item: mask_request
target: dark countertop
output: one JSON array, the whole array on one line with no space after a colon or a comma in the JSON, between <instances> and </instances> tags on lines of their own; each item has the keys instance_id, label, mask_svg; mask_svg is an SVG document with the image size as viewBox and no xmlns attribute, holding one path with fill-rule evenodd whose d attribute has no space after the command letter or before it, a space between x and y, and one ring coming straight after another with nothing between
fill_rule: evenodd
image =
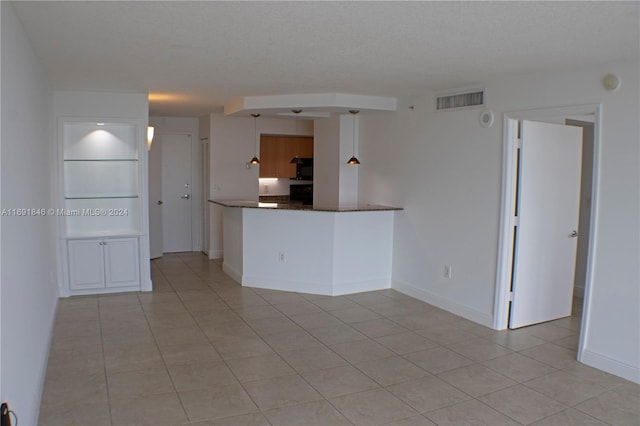
<instances>
[{"instance_id":1,"label":"dark countertop","mask_svg":"<svg viewBox=\"0 0 640 426\"><path fill-rule=\"evenodd\" d=\"M300 210L309 211L332 212L348 212L371 211L388 211L403 210L402 208L389 206L364 204L339 206L316 206L297 204L267 203L255 201L237 200L208 200L209 202L226 207L241 208L276 209L277 210Z\"/></svg>"}]
</instances>

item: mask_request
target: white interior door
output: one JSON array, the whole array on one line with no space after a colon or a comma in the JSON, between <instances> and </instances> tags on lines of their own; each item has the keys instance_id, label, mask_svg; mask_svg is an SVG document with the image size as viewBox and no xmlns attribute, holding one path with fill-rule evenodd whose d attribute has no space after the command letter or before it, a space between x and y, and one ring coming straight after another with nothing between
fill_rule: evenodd
<instances>
[{"instance_id":1,"label":"white interior door","mask_svg":"<svg viewBox=\"0 0 640 426\"><path fill-rule=\"evenodd\" d=\"M163 253L174 252L192 251L192 199L191 176L191 135L185 134L161 134L162 162L162 191L163 211L162 215L163 243Z\"/></svg>"},{"instance_id":2,"label":"white interior door","mask_svg":"<svg viewBox=\"0 0 640 426\"><path fill-rule=\"evenodd\" d=\"M163 253L163 217L162 213L163 209L162 192L162 159L161 136L157 135L154 140L148 155L149 163L149 219L150 259L161 257Z\"/></svg>"},{"instance_id":3,"label":"white interior door","mask_svg":"<svg viewBox=\"0 0 640 426\"><path fill-rule=\"evenodd\" d=\"M517 211L518 221L514 254L513 293L509 324L511 329L564 317L571 315L577 239L573 234L578 228L582 140L582 128L546 123L522 121L520 125L521 141Z\"/></svg>"}]
</instances>

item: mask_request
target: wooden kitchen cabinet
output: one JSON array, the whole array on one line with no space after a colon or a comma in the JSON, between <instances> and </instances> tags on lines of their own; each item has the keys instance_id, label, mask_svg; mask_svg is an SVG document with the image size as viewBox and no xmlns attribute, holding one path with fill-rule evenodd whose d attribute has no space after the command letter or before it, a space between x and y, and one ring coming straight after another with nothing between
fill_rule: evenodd
<instances>
[{"instance_id":1,"label":"wooden kitchen cabinet","mask_svg":"<svg viewBox=\"0 0 640 426\"><path fill-rule=\"evenodd\" d=\"M260 141L260 172L259 176L262 178L296 178L296 165L289 162L296 156L303 158L313 158L313 137L297 136L284 136L262 135Z\"/></svg>"}]
</instances>

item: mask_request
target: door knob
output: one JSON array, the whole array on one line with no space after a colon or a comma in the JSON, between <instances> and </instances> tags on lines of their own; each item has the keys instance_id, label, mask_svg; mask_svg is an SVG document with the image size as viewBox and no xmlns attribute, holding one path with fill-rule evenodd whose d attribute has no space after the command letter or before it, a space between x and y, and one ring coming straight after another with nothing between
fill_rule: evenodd
<instances>
[{"instance_id":1,"label":"door knob","mask_svg":"<svg viewBox=\"0 0 640 426\"><path fill-rule=\"evenodd\" d=\"M579 236L579 234L576 230L572 230L574 231L567 237L571 238L575 238Z\"/></svg>"},{"instance_id":2,"label":"door knob","mask_svg":"<svg viewBox=\"0 0 640 426\"><path fill-rule=\"evenodd\" d=\"M185 194L180 197L183 199L190 199L190 194Z\"/></svg>"},{"instance_id":3,"label":"door knob","mask_svg":"<svg viewBox=\"0 0 640 426\"><path fill-rule=\"evenodd\" d=\"M157 203L157 205L163 205L163 201L162 200L158 200Z\"/></svg>"}]
</instances>

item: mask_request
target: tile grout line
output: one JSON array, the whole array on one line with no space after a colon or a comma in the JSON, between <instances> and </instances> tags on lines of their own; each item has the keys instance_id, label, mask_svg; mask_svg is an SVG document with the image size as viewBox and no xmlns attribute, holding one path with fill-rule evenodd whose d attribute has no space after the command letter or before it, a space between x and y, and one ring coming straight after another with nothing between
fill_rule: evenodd
<instances>
[{"instance_id":1,"label":"tile grout line","mask_svg":"<svg viewBox=\"0 0 640 426\"><path fill-rule=\"evenodd\" d=\"M228 360L224 358L216 348L214 343L210 340L209 336L205 333L200 324L193 315L194 313L189 310L185 305L186 310L195 323L197 328L202 332L211 346L218 355L221 361L231 373L244 392L258 410L258 411L266 420L270 425L271 423L269 420L264 414L262 410L254 399L244 386L228 363ZM227 301L220 297L216 291L207 283L206 285L235 315L235 310L229 305ZM239 318L248 326L249 326L244 319L238 315ZM184 304L182 299L176 291L179 300ZM194 270L190 267L188 268L192 270Z\"/></svg>"},{"instance_id":2,"label":"tile grout line","mask_svg":"<svg viewBox=\"0 0 640 426\"><path fill-rule=\"evenodd\" d=\"M146 323L153 338L154 343L159 354L166 373L170 380L173 389L177 397L186 419L190 424L191 420L184 406L183 402L177 389L174 382L163 354L157 341L157 339L150 322L147 313L144 308L143 303L138 296L138 302L145 318ZM162 271L160 272L166 280L166 277ZM167 278L167 282L171 285L171 284ZM182 303L182 302L178 296L178 300ZM141 295L141 292L137 293Z\"/></svg>"},{"instance_id":3,"label":"tile grout line","mask_svg":"<svg viewBox=\"0 0 640 426\"><path fill-rule=\"evenodd\" d=\"M104 338L102 330L102 320L100 302L100 298L96 296L96 303L97 305L100 334L100 342L102 351L103 369L104 376L106 389L107 393L107 401L109 416L109 423L113 426L112 410L111 403L111 397L110 392L109 381L107 371L107 367L105 351L105 347Z\"/></svg>"},{"instance_id":4,"label":"tile grout line","mask_svg":"<svg viewBox=\"0 0 640 426\"><path fill-rule=\"evenodd\" d=\"M192 266L182 259L180 259L191 271L195 272L200 279L212 292L214 294L221 299L224 304L235 314L241 319L243 323L253 331L260 339L264 343L272 349L274 354L295 372L300 377L313 389L317 392L335 409L342 414L330 401L326 398L310 383L302 376L302 374L292 367L289 362L284 359L279 352L275 351L273 347L266 341L264 336L256 331L248 322L244 317L238 314L235 308L231 307L227 301L221 297L212 285L212 283L201 275ZM543 377L556 373L560 371L570 375L575 378L590 381L592 380L582 377L577 374L573 374L565 369L569 367L567 367L562 369L558 368L554 365L549 364L546 362L538 360L530 356L521 353L521 351L516 351L508 347L495 342L490 340L485 336L478 335L474 333L470 334L475 334L476 338L480 338L495 345L503 347L510 351L510 354L506 354L491 358L489 360L498 358L502 356L506 356L512 354L518 354L526 358L530 359L534 361L550 367L554 369L554 371L545 374L541 376L523 381L513 380L517 383L511 387L521 384L526 388L532 391L542 395L548 398L547 396L539 392L534 389L528 387L525 383ZM325 344L317 338L312 334L310 333L310 329L303 327L287 314L277 308L276 305L271 304L268 300L265 300L268 306L272 307L280 312L283 316L283 318L286 318L296 324L303 331L317 341L324 347L346 362L348 366L352 367L359 371L374 382L378 384L379 388L387 390L385 386L383 386L374 379L369 376L363 371L359 369L356 365L347 360L341 355L335 352L330 346ZM422 368L411 361L403 357L408 354L415 352L410 352L406 354L400 354L396 352L392 349L387 347L381 343L377 342L376 338L365 335L369 341L372 341L379 344L394 353L394 356L397 356L411 363L417 367L422 369L428 374L434 377L440 378L437 375L430 373ZM203 334L204 332L199 323L195 320L194 313L189 310L186 306L184 302L177 293L179 292L173 286L170 281L167 280L168 283L174 291L175 294L177 295L183 306L189 314L190 318L194 320L198 328ZM353 329L352 323L347 323L340 319L334 316L331 311L327 311L323 308L317 305L311 300L305 298L305 300L311 303L319 308L321 312L339 320L341 325L345 325ZM105 365L104 369L105 371L105 377L106 375L106 365L104 343L102 339L102 318L99 318L101 326L101 334L102 354ZM492 371L502 376L504 375L498 371L494 370L489 367L485 366L481 363L488 360L479 361L469 360L474 363L470 365L479 365ZM469 400L475 400L484 405L486 405L476 397L473 397L457 387L447 382L442 379L439 379L456 389L462 392L466 395L469 395L471 399ZM163 355L159 348L155 334L152 332L154 339L155 344L157 349L159 350L160 354L163 359L163 363L165 367L165 370L169 373L167 365ZM240 384L243 388L246 393L246 390L243 385L239 380L235 373L231 369L227 363L227 361L221 358L222 360L229 369L235 378ZM545 339L541 339L547 344L551 344L559 348L567 350L569 349L559 345L558 345L553 341L549 341ZM623 385L622 384L618 384L610 388L606 387L607 388L598 394L600 395L606 392L616 388ZM247 392L247 394L252 401L258 408L261 414L266 418L263 411L259 407ZM353 302L366 309L371 310L369 305L363 305L350 299ZM438 344L437 348L438 347L443 347L456 353L459 353L454 350L446 346ZM416 333L416 330L408 329L400 324L398 324L409 332ZM385 315L379 314L383 318L388 320L394 322L393 320ZM212 347L217 352L216 348L207 336L207 340ZM150 328L151 329L148 317L143 309L147 323ZM177 393L176 389L170 374L169 374L174 390ZM262 299L264 299L261 294L253 292L254 294ZM493 392L485 394L486 395L510 388L508 387ZM565 406L565 410L569 407L572 407L565 404L560 404ZM186 411L183 404L182 408L186 416ZM138 298L138 303L142 304L141 298ZM574 405L578 405L585 401L581 401ZM526 348L521 350L525 351L532 348ZM109 391L107 385L107 390L108 392L107 397L109 398ZM499 411L490 406L490 408L495 411ZM417 412L421 415L426 417L423 413ZM590 417L594 417L586 413L584 414ZM388 334L390 335L397 334L401 332ZM574 331L567 328L565 329L569 331ZM287 405L288 407L297 404ZM356 394L360 392L355 392L351 394ZM109 408L111 404L109 399ZM447 370L448 371L455 370L453 369ZM111 418L111 410L110 412L110 420ZM186 419L189 419L188 414ZM392 297L388 299L393 300ZM564 329L564 327L558 327ZM273 334L279 334L278 332ZM189 291L187 290L181 290L184 291ZM460 355L464 357L461 353ZM361 392L366 392L366 390ZM451 406L456 404L452 404ZM546 418L551 416L547 416ZM459 329L463 330L462 328Z\"/></svg>"}]
</instances>

